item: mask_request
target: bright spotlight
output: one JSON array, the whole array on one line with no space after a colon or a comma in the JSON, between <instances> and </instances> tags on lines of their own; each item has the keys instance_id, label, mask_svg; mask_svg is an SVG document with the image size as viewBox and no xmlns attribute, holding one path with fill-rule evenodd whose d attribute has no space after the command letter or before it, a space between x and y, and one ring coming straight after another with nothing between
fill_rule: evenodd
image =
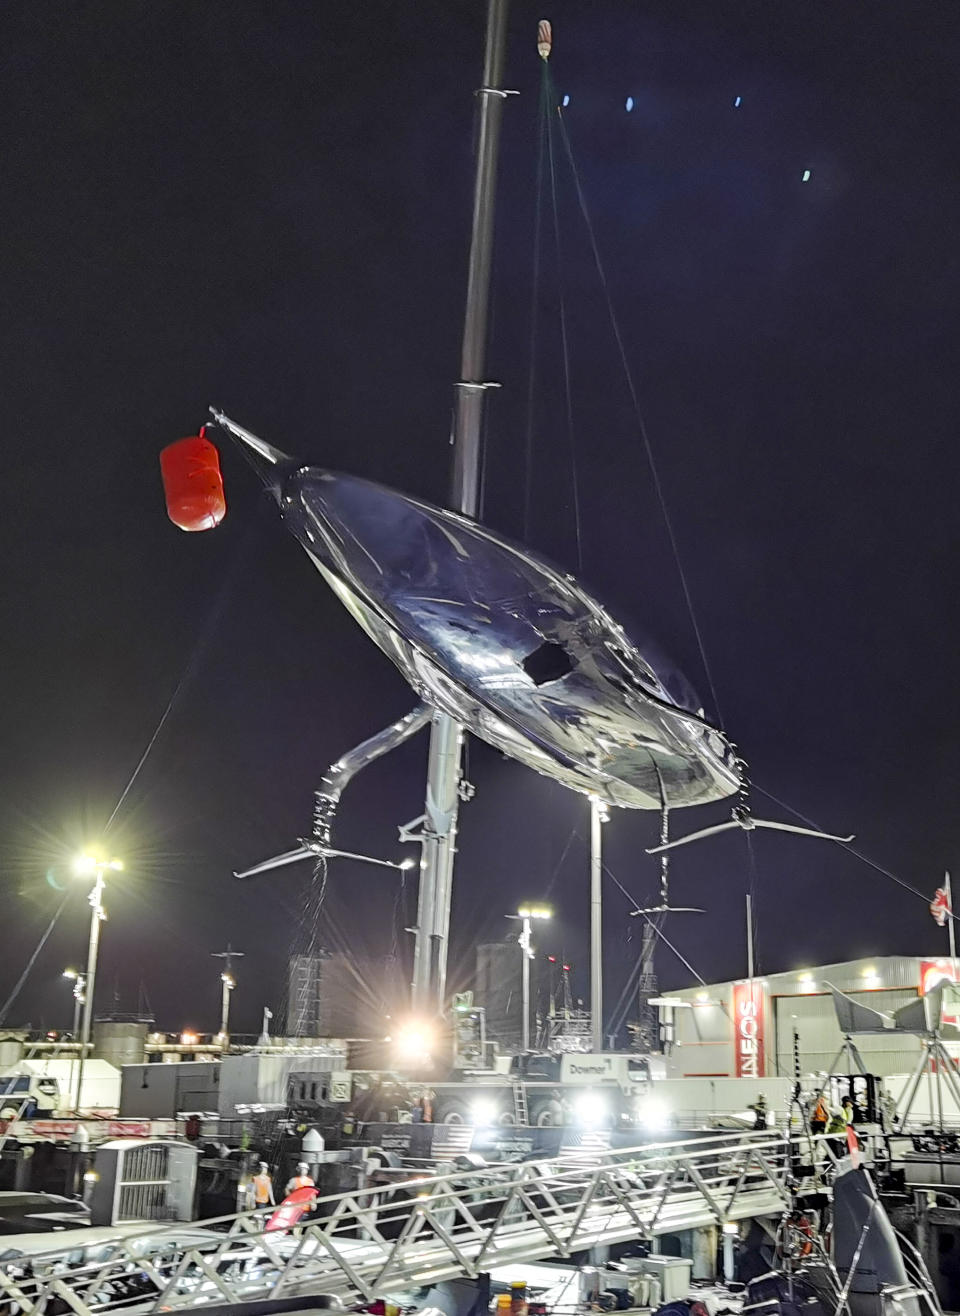
<instances>
[{"instance_id":1,"label":"bright spotlight","mask_svg":"<svg viewBox=\"0 0 960 1316\"><path fill-rule=\"evenodd\" d=\"M573 1105L574 1115L577 1123L584 1127L596 1127L602 1124L609 1116L609 1108L606 1099L598 1093L588 1091L576 1098Z\"/></svg>"},{"instance_id":2,"label":"bright spotlight","mask_svg":"<svg viewBox=\"0 0 960 1316\"><path fill-rule=\"evenodd\" d=\"M402 870L407 871L413 868L416 863L415 859L408 857L400 861L399 868Z\"/></svg>"},{"instance_id":3,"label":"bright spotlight","mask_svg":"<svg viewBox=\"0 0 960 1316\"><path fill-rule=\"evenodd\" d=\"M73 870L76 876L88 876L95 873L98 865L96 857L89 853L85 853L75 858L73 864Z\"/></svg>"},{"instance_id":4,"label":"bright spotlight","mask_svg":"<svg viewBox=\"0 0 960 1316\"><path fill-rule=\"evenodd\" d=\"M670 1112L666 1103L655 1097L649 1097L640 1101L637 1106L637 1120L648 1132L661 1132L669 1127L670 1119Z\"/></svg>"},{"instance_id":5,"label":"bright spotlight","mask_svg":"<svg viewBox=\"0 0 960 1316\"><path fill-rule=\"evenodd\" d=\"M435 1041L434 1032L430 1025L420 1021L411 1021L399 1029L395 1037L395 1047L398 1058L411 1063L422 1062L429 1058L430 1051Z\"/></svg>"},{"instance_id":6,"label":"bright spotlight","mask_svg":"<svg viewBox=\"0 0 960 1316\"><path fill-rule=\"evenodd\" d=\"M471 1103L470 1110L471 1121L475 1126L483 1128L491 1126L495 1121L497 1107L495 1102L488 1098L480 1098Z\"/></svg>"}]
</instances>

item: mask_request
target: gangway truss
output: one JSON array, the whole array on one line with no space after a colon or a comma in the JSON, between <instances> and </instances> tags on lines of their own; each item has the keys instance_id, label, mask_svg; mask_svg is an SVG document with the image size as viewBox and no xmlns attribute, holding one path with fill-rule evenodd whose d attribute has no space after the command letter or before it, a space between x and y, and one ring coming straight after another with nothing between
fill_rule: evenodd
<instances>
[{"instance_id":1,"label":"gangway truss","mask_svg":"<svg viewBox=\"0 0 960 1316\"><path fill-rule=\"evenodd\" d=\"M273 1208L188 1225L123 1233L114 1240L85 1250L81 1231L19 1261L0 1263L0 1312L33 1316L70 1311L85 1316L122 1310L146 1313L308 1295L333 1294L348 1306L457 1277L473 1277L504 1264L568 1257L594 1247L782 1212L788 1201L790 1140L772 1132L723 1134L603 1152L570 1151L554 1157L410 1179L322 1198L311 1221L283 1231L265 1229Z\"/></svg>"}]
</instances>

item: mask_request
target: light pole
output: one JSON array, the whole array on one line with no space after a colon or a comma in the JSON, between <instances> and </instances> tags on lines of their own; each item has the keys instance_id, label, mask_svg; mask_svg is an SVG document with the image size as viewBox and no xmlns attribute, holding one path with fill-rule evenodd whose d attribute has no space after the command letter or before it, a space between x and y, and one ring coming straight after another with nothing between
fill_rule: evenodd
<instances>
[{"instance_id":1,"label":"light pole","mask_svg":"<svg viewBox=\"0 0 960 1316\"><path fill-rule=\"evenodd\" d=\"M72 1030L72 1037L75 1043L78 1039L80 1023L80 1009L85 1000L86 976L73 969L69 968L62 973L65 978L73 980L72 994L74 999Z\"/></svg>"},{"instance_id":2,"label":"light pole","mask_svg":"<svg viewBox=\"0 0 960 1316\"><path fill-rule=\"evenodd\" d=\"M223 952L212 953L212 957L224 960L225 964L224 969L221 974L222 994L221 1005L221 1024L219 1037L222 1050L227 1047L229 1040L228 1026L231 994L237 984L232 972L232 962L234 958L244 957L244 952L234 950L228 941L227 949Z\"/></svg>"},{"instance_id":3,"label":"light pole","mask_svg":"<svg viewBox=\"0 0 960 1316\"><path fill-rule=\"evenodd\" d=\"M591 904L590 935L591 955L590 993L592 1049L594 1053L603 1052L603 1032L602 1009L603 1005L602 916L602 825L610 819L606 804L598 796L591 796Z\"/></svg>"},{"instance_id":4,"label":"light pole","mask_svg":"<svg viewBox=\"0 0 960 1316\"><path fill-rule=\"evenodd\" d=\"M551 908L544 906L525 905L518 908L517 913L506 917L520 920L522 924L521 932L518 941L522 954L522 1052L527 1053L530 1049L530 963L535 954L532 945L532 920L549 920L552 915Z\"/></svg>"},{"instance_id":5,"label":"light pole","mask_svg":"<svg viewBox=\"0 0 960 1316\"><path fill-rule=\"evenodd\" d=\"M118 859L103 860L94 855L88 853L78 857L74 864L74 872L79 877L94 876L94 886L88 898L91 909L91 917L85 986L75 1109L79 1115L86 1052L90 1042L92 1015L99 944L100 924L106 917L103 901L105 874L109 871L122 871L124 864Z\"/></svg>"}]
</instances>

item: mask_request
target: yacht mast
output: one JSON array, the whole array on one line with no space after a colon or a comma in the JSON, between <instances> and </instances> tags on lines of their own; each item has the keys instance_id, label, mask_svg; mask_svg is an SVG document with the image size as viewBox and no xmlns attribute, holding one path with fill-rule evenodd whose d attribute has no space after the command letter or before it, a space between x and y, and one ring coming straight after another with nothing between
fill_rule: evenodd
<instances>
[{"instance_id":1,"label":"yacht mast","mask_svg":"<svg viewBox=\"0 0 960 1316\"><path fill-rule=\"evenodd\" d=\"M497 165L503 102L508 93L502 88L508 0L489 0L482 86L476 91L480 101L479 134L476 162L472 230L460 376L456 386L456 407L452 433L453 463L450 506L472 518L479 514L481 453L480 447L485 391L490 385L484 375L490 291ZM445 1001L448 940L461 770L463 727L447 715L436 711L432 719L424 816L413 978L413 1006L418 1011L441 1012Z\"/></svg>"}]
</instances>

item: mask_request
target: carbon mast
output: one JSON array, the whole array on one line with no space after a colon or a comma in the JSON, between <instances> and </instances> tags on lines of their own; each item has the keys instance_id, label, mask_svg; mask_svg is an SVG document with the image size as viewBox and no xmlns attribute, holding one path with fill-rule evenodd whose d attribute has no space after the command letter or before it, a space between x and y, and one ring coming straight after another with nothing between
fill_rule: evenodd
<instances>
[{"instance_id":1,"label":"carbon mast","mask_svg":"<svg viewBox=\"0 0 960 1316\"><path fill-rule=\"evenodd\" d=\"M491 279L497 171L503 104L509 92L502 88L509 0L489 0L482 86L476 91L480 104L471 237L460 374L455 387L456 402L452 432L453 460L450 507L473 518L480 512L481 437L485 392L496 385L484 379ZM432 716L425 804L418 837L421 845L420 875L411 1000L416 1011L440 1013L444 1006L453 873L462 778L461 765L463 726L439 710Z\"/></svg>"}]
</instances>

